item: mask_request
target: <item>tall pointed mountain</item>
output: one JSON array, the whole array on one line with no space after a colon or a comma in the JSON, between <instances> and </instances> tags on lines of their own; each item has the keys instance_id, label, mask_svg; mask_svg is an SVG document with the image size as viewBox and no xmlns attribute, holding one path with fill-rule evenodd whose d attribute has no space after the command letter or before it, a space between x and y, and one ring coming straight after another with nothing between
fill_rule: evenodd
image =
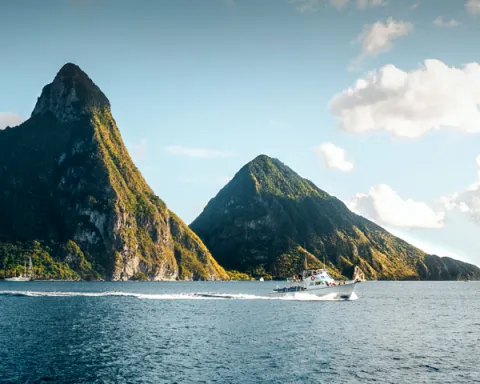
<instances>
[{"instance_id":1,"label":"tall pointed mountain","mask_svg":"<svg viewBox=\"0 0 480 384\"><path fill-rule=\"evenodd\" d=\"M321 190L310 181L303 178L278 160L261 155L243 167L234 177L207 205L202 213L189 225L201 238L218 261L226 268L258 275L268 273L275 277L287 277L302 270L305 259L309 267L322 267L326 265L336 275L351 278L355 268L359 268L369 279L445 279L480 278L480 271L478 267L451 259L427 254L396 237L372 222L350 211L341 201Z\"/></svg>"},{"instance_id":2,"label":"tall pointed mountain","mask_svg":"<svg viewBox=\"0 0 480 384\"><path fill-rule=\"evenodd\" d=\"M78 66L68 63L60 70L52 83L44 87L30 118L18 127L6 129L0 132L0 269L3 265L7 277L21 271L26 256L32 257L36 275L42 278L102 278L114 280L137 279L169 280L178 279L224 279L229 277L216 262L198 237L155 195L131 160L111 113L110 104L106 96Z\"/></svg>"}]
</instances>

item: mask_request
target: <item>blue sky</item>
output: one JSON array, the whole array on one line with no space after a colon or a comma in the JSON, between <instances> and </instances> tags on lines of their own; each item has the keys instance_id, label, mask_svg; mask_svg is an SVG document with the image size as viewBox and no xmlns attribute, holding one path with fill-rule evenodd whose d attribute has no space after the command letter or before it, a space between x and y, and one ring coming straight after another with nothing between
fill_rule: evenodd
<instances>
[{"instance_id":1,"label":"blue sky","mask_svg":"<svg viewBox=\"0 0 480 384\"><path fill-rule=\"evenodd\" d=\"M211 197L246 163L262 152L278 158L302 175L343 200L350 207L425 250L480 264L480 245L475 240L480 220L480 178L476 158L480 153L480 118L476 129L480 84L477 68L463 65L480 61L477 38L480 34L480 5L479 1L427 0L294 0L196 0L148 1L98 0L45 1L7 0L0 5L0 48L3 53L0 68L0 126L28 118L42 89L66 62L76 63L97 83L111 101L114 117L136 164L157 194L188 223L198 215ZM386 82L403 77L410 79L398 89L391 88ZM378 80L382 68L392 64L397 70L384 73L383 80ZM346 89L355 87L363 77L365 85L343 94ZM438 60L425 67L424 60ZM377 70L376 80L367 74Z\"/></svg>"}]
</instances>

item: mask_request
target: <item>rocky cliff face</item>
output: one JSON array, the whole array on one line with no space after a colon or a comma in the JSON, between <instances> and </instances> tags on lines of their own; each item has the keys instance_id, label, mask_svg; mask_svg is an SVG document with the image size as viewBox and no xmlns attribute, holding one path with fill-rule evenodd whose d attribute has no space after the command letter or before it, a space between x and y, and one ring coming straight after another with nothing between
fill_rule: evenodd
<instances>
[{"instance_id":1,"label":"rocky cliff face","mask_svg":"<svg viewBox=\"0 0 480 384\"><path fill-rule=\"evenodd\" d=\"M366 219L351 212L341 201L321 190L308 180L302 178L278 160L262 155L245 165L225 187L208 204L202 213L190 226L200 237L215 257L224 267L258 275L267 273L277 277L291 276L301 271L306 258L309 267L324 267L324 262L334 275L351 278L356 269L370 279L449 279L480 278L480 268L451 259L426 254Z\"/></svg>"},{"instance_id":2,"label":"rocky cliff face","mask_svg":"<svg viewBox=\"0 0 480 384\"><path fill-rule=\"evenodd\" d=\"M34 241L37 246L26 246L37 265L44 263L46 253L53 261L66 264L64 270L70 270L82 277L91 276L115 280L125 280L131 278L146 278L154 280L195 279L224 279L228 276L214 260L201 242L180 219L173 215L149 187L129 156L111 113L109 101L103 93L79 67L73 64L66 64L59 72L52 83L44 87L30 119L17 127L0 131L0 213L0 257L11 267L24 260L8 244L16 244L25 250L22 245ZM199 262L193 265L185 262L185 252Z\"/></svg>"}]
</instances>

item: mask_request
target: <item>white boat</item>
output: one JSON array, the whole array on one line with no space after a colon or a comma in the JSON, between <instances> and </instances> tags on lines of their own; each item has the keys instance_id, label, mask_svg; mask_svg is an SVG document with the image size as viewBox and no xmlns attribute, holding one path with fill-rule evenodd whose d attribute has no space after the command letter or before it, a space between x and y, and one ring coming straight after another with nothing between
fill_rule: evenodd
<instances>
[{"instance_id":1,"label":"white boat","mask_svg":"<svg viewBox=\"0 0 480 384\"><path fill-rule=\"evenodd\" d=\"M261 277L260 276L259 281L263 282L265 280L263 279L265 278Z\"/></svg>"},{"instance_id":2,"label":"white boat","mask_svg":"<svg viewBox=\"0 0 480 384\"><path fill-rule=\"evenodd\" d=\"M32 281L34 280L33 267L31 257L29 257L29 276L27 276L26 269L26 263L24 263L24 272L20 276L16 276L11 278L6 278L5 281L18 282Z\"/></svg>"},{"instance_id":3,"label":"white boat","mask_svg":"<svg viewBox=\"0 0 480 384\"><path fill-rule=\"evenodd\" d=\"M337 281L331 277L326 269L307 269L302 272L302 275L295 279L295 283L281 288L277 286L270 294L270 296L275 297L296 296L295 297L306 295L314 295L318 297L323 297L328 296L334 298L349 299L354 292L357 281Z\"/></svg>"}]
</instances>

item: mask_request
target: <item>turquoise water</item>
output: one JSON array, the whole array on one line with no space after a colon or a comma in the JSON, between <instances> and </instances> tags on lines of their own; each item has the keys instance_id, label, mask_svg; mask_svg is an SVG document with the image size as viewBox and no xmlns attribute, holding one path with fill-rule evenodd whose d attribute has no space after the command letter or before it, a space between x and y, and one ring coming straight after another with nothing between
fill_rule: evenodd
<instances>
[{"instance_id":1,"label":"turquoise water","mask_svg":"<svg viewBox=\"0 0 480 384\"><path fill-rule=\"evenodd\" d=\"M112 283L28 282L24 283L0 282L0 383L11 383L347 383L480 383L480 282L370 282L357 285L357 300L345 301L271 300L263 296L278 283L266 282Z\"/></svg>"}]
</instances>

